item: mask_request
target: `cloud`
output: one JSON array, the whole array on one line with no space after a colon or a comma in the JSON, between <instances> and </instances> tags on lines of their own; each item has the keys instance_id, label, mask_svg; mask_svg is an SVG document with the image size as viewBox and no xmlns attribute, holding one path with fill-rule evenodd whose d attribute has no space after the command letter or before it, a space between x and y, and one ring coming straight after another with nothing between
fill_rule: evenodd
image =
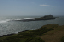
<instances>
[{"instance_id":1,"label":"cloud","mask_svg":"<svg viewBox=\"0 0 64 42\"><path fill-rule=\"evenodd\" d=\"M49 5L39 5L42 6L51 6Z\"/></svg>"}]
</instances>

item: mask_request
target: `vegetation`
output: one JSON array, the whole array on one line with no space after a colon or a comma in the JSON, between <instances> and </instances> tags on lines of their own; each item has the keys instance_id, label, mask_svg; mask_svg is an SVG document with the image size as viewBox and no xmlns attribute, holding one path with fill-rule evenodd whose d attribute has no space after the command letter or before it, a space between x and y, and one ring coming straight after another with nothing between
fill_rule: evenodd
<instances>
[{"instance_id":1,"label":"vegetation","mask_svg":"<svg viewBox=\"0 0 64 42\"><path fill-rule=\"evenodd\" d=\"M62 36L64 36L64 25L60 26L57 24L48 24L46 25L42 26L44 27L51 28L55 29L47 32L48 33L44 33L45 35L40 36L41 38L42 39L46 42L59 42L63 41L64 42L64 38L61 39Z\"/></svg>"},{"instance_id":2,"label":"vegetation","mask_svg":"<svg viewBox=\"0 0 64 42\"><path fill-rule=\"evenodd\" d=\"M40 36L47 32L51 30L53 30L53 28L49 28L49 29L46 27L41 27L40 29L34 30L30 30L22 32L20 32L17 34L9 36L6 36L0 37L0 42L46 42L43 40L39 37L37 36Z\"/></svg>"},{"instance_id":3,"label":"vegetation","mask_svg":"<svg viewBox=\"0 0 64 42\"><path fill-rule=\"evenodd\" d=\"M64 35L61 39L61 42L64 42Z\"/></svg>"},{"instance_id":4,"label":"vegetation","mask_svg":"<svg viewBox=\"0 0 64 42\"><path fill-rule=\"evenodd\" d=\"M37 30L28 30L28 31L19 32L18 34L14 34L9 36L2 36L2 37L0 37L0 42L48 42L46 40L48 36L48 39L51 39L50 36L54 38L53 36L55 32L59 31L59 30L63 32L64 31L63 29L64 29L64 28L60 28L61 26L59 27L59 25L58 24L48 24L41 27L40 29L37 29ZM64 42L64 36L61 39L62 42ZM46 39L43 39L44 38L44 35ZM56 33L56 34L58 34ZM49 35L47 36L47 35ZM63 27L63 26L62 26ZM59 28L58 27L59 27ZM63 30L63 31L62 30ZM62 33L63 34L63 33ZM45 35L44 34L45 34ZM43 37L43 38L42 38ZM56 37L57 38L57 37ZM58 37L59 38L59 37ZM50 42L50 41L49 42Z\"/></svg>"}]
</instances>

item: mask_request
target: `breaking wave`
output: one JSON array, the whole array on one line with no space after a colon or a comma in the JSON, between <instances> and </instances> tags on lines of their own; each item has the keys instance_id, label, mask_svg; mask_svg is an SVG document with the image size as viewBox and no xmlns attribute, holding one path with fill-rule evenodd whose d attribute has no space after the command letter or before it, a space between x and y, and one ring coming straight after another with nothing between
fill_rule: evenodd
<instances>
[{"instance_id":1,"label":"breaking wave","mask_svg":"<svg viewBox=\"0 0 64 42\"><path fill-rule=\"evenodd\" d=\"M21 19L12 19L15 20L23 20Z\"/></svg>"},{"instance_id":2,"label":"breaking wave","mask_svg":"<svg viewBox=\"0 0 64 42\"><path fill-rule=\"evenodd\" d=\"M4 20L0 20L0 23L4 23L12 21L20 21L24 19L6 19ZM26 19L34 19L32 18L23 18Z\"/></svg>"},{"instance_id":3,"label":"breaking wave","mask_svg":"<svg viewBox=\"0 0 64 42\"><path fill-rule=\"evenodd\" d=\"M11 20L12 19L8 19L4 20L0 20L0 23L5 23Z\"/></svg>"}]
</instances>

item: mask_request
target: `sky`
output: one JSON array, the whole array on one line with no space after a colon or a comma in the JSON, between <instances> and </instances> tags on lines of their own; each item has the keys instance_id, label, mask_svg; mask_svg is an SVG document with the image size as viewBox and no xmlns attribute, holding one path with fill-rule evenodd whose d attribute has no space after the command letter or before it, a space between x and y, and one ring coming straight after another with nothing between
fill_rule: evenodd
<instances>
[{"instance_id":1,"label":"sky","mask_svg":"<svg viewBox=\"0 0 64 42\"><path fill-rule=\"evenodd\" d=\"M34 15L38 16L41 15L39 16L44 15L51 15L49 14L54 15L64 15L64 0L0 0L0 16L3 15L3 16L6 15L15 15L19 16L17 15L22 16L27 16L31 15L32 16L36 16Z\"/></svg>"}]
</instances>

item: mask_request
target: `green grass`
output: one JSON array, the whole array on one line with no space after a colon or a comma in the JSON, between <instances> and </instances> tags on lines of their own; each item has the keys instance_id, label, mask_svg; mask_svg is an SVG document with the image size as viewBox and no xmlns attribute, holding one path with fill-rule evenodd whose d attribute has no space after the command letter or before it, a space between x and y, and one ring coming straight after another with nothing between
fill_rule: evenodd
<instances>
[{"instance_id":1,"label":"green grass","mask_svg":"<svg viewBox=\"0 0 64 42\"><path fill-rule=\"evenodd\" d=\"M38 36L44 35L42 34L49 32L47 31L53 30L53 28L41 27L41 28L36 30L32 30L21 32L20 33L9 36L6 36L0 37L0 42L46 42L43 40L39 37Z\"/></svg>"},{"instance_id":2,"label":"green grass","mask_svg":"<svg viewBox=\"0 0 64 42\"><path fill-rule=\"evenodd\" d=\"M9 36L11 37L7 37L7 38L2 40L1 38L0 41L1 42L46 42L39 37L30 37L24 38L16 36Z\"/></svg>"}]
</instances>

